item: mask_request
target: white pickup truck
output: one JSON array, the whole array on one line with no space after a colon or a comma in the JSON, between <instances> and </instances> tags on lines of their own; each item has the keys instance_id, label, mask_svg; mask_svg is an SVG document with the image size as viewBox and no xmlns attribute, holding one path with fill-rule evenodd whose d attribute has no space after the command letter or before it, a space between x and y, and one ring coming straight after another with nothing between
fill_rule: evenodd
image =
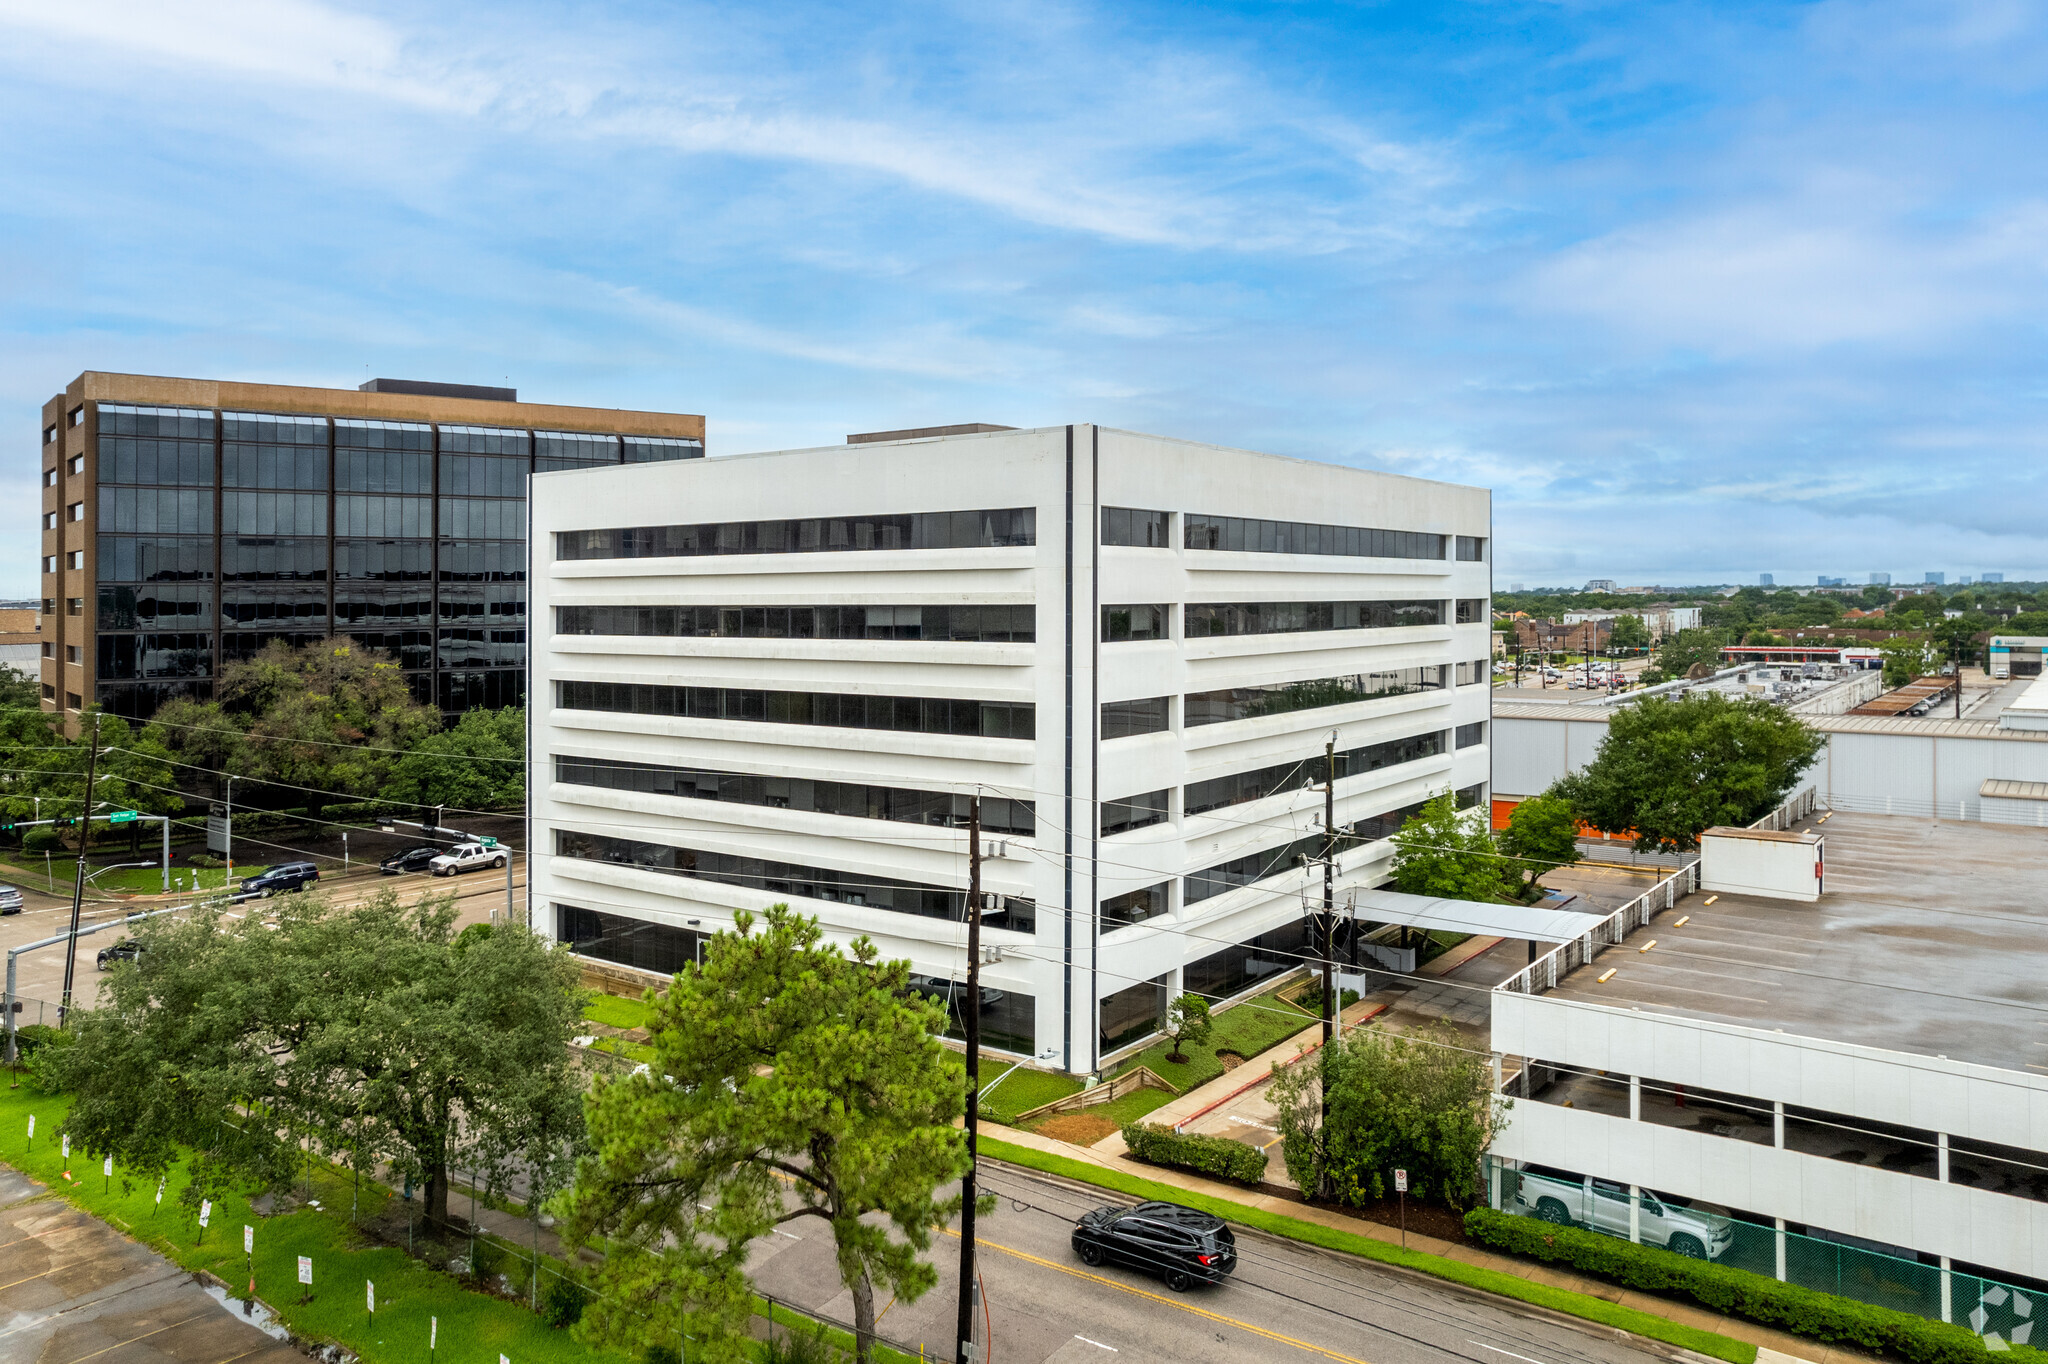
<instances>
[{"instance_id":1,"label":"white pickup truck","mask_svg":"<svg viewBox=\"0 0 2048 1364\"><path fill-rule=\"evenodd\" d=\"M433 858L428 865L432 876L451 876L483 868L504 868L508 856L503 848L476 843L466 843L453 846L446 852Z\"/></svg>"},{"instance_id":2,"label":"white pickup truck","mask_svg":"<svg viewBox=\"0 0 2048 1364\"><path fill-rule=\"evenodd\" d=\"M1577 1175L1534 1165L1519 1172L1517 1187L1507 1210L1561 1225L1575 1225L1624 1238L1630 1237L1629 1186L1614 1181ZM1643 1244L1659 1246L1694 1259L1719 1259L1733 1241L1733 1223L1725 1217L1682 1206L1644 1189L1639 1191L1638 1230Z\"/></svg>"}]
</instances>

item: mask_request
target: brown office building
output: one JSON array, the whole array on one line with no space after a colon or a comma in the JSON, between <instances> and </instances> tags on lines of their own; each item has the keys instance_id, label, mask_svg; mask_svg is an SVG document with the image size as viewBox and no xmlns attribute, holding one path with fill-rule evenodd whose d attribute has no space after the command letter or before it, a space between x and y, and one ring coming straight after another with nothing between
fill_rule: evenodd
<instances>
[{"instance_id":1,"label":"brown office building","mask_svg":"<svg viewBox=\"0 0 2048 1364\"><path fill-rule=\"evenodd\" d=\"M42 694L45 708L74 712L95 701L110 713L145 718L172 696L208 697L222 663L249 656L270 639L306 640L346 635L398 657L417 696L449 712L522 703L525 686L527 475L533 471L703 456L703 416L519 403L515 390L378 379L356 391L86 372L44 406L42 435Z\"/></svg>"}]
</instances>

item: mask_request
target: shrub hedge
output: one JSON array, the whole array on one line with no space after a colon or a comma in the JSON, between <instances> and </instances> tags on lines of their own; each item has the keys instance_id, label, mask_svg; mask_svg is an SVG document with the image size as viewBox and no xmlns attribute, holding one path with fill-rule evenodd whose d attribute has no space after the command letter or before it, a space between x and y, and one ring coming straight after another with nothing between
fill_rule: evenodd
<instances>
[{"instance_id":1,"label":"shrub hedge","mask_svg":"<svg viewBox=\"0 0 2048 1364\"><path fill-rule=\"evenodd\" d=\"M1246 1143L1228 1138L1174 1132L1170 1127L1136 1122L1122 1128L1122 1135L1132 1157L1159 1166L1182 1169L1254 1186L1263 1180L1268 1163L1264 1152Z\"/></svg>"},{"instance_id":2,"label":"shrub hedge","mask_svg":"<svg viewBox=\"0 0 2048 1364\"><path fill-rule=\"evenodd\" d=\"M1466 1236L1496 1249L1564 1266L1624 1286L1669 1297L1688 1299L1726 1315L1744 1318L1811 1339L1844 1344L1912 1364L1982 1364L1991 1355L1981 1338L1966 1328L1803 1287L1586 1230L1480 1208L1465 1215ZM2041 1364L2043 1353L2022 1346L2002 1356L2016 1364Z\"/></svg>"}]
</instances>

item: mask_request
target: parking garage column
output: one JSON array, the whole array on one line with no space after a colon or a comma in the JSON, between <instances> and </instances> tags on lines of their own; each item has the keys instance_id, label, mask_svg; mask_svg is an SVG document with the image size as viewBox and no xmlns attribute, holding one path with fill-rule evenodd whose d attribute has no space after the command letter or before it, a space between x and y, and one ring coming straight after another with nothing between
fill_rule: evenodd
<instances>
[{"instance_id":1,"label":"parking garage column","mask_svg":"<svg viewBox=\"0 0 2048 1364\"><path fill-rule=\"evenodd\" d=\"M1945 1184L1950 1182L1950 1146L1948 1133L1937 1133L1937 1180Z\"/></svg>"},{"instance_id":2,"label":"parking garage column","mask_svg":"<svg viewBox=\"0 0 2048 1364\"><path fill-rule=\"evenodd\" d=\"M1783 1150L1785 1145L1785 1120L1784 1105L1782 1101L1773 1101L1773 1117L1774 1147Z\"/></svg>"},{"instance_id":3,"label":"parking garage column","mask_svg":"<svg viewBox=\"0 0 2048 1364\"><path fill-rule=\"evenodd\" d=\"M1641 1235L1640 1220L1642 1192L1639 1186L1632 1183L1629 1187L1629 1238L1632 1244L1641 1244Z\"/></svg>"},{"instance_id":4,"label":"parking garage column","mask_svg":"<svg viewBox=\"0 0 2048 1364\"><path fill-rule=\"evenodd\" d=\"M1774 1219L1775 1277L1782 1282L1787 1280L1787 1237L1785 1221L1781 1216Z\"/></svg>"},{"instance_id":5,"label":"parking garage column","mask_svg":"<svg viewBox=\"0 0 2048 1364\"><path fill-rule=\"evenodd\" d=\"M1629 1080L1629 1120L1634 1121L1641 1121L1641 1076L1630 1075Z\"/></svg>"}]
</instances>

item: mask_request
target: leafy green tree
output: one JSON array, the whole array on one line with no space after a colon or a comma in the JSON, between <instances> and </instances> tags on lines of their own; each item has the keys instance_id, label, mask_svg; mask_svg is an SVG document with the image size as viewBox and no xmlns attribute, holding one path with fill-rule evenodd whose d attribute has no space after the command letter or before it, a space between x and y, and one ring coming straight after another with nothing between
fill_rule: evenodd
<instances>
[{"instance_id":1,"label":"leafy green tree","mask_svg":"<svg viewBox=\"0 0 2048 1364\"><path fill-rule=\"evenodd\" d=\"M395 658L345 638L294 645L274 639L251 658L227 665L217 685L218 704L163 708L153 720L152 734L191 763L294 789L315 819L326 802L376 795L401 757L441 728L439 711L415 700Z\"/></svg>"},{"instance_id":2,"label":"leafy green tree","mask_svg":"<svg viewBox=\"0 0 2048 1364\"><path fill-rule=\"evenodd\" d=\"M1212 1035L1213 1021L1208 1001L1196 992L1185 992L1170 1002L1161 1023L1161 1030L1174 1044L1166 1059L1175 1062L1185 1062L1184 1047L1200 1046Z\"/></svg>"},{"instance_id":3,"label":"leafy green tree","mask_svg":"<svg viewBox=\"0 0 2048 1364\"><path fill-rule=\"evenodd\" d=\"M285 1186L304 1161L302 1140L315 1152L362 1168L381 1164L424 1189L427 1219L447 1222L449 1167L512 1158L504 1133L530 1131L535 1110L573 1113L578 1080L568 1054L582 1004L574 960L524 930L456 935L452 899L402 906L388 889L367 903L336 909L314 895L283 900L274 926L202 911L183 923L166 916L138 925L148 970L122 965L108 978L106 1006L78 1016L76 1045L64 1052L61 1081L76 1097L66 1126L94 1155L110 1151L129 1169L152 1178L164 1173L182 1145L194 1152L192 1199L239 1185Z\"/></svg>"},{"instance_id":4,"label":"leafy green tree","mask_svg":"<svg viewBox=\"0 0 2048 1364\"><path fill-rule=\"evenodd\" d=\"M1612 621L1609 642L1611 647L1618 650L1634 650L1647 648L1650 642L1648 630L1641 617L1632 615L1620 615Z\"/></svg>"},{"instance_id":5,"label":"leafy green tree","mask_svg":"<svg viewBox=\"0 0 2048 1364\"><path fill-rule=\"evenodd\" d=\"M1895 636L1879 643L1878 647L1883 659L1883 683L1888 689L1904 686L1917 678L1934 674L1940 670L1944 657L1941 644L1926 635L1912 634Z\"/></svg>"},{"instance_id":6,"label":"leafy green tree","mask_svg":"<svg viewBox=\"0 0 2048 1364\"><path fill-rule=\"evenodd\" d=\"M1499 834L1499 849L1512 860L1507 865L1507 875L1516 881L1515 897L1529 903L1541 896L1540 876L1549 871L1579 862L1581 856L1578 847L1579 821L1568 800L1556 794L1546 793L1518 803L1510 814L1508 826Z\"/></svg>"},{"instance_id":7,"label":"leafy green tree","mask_svg":"<svg viewBox=\"0 0 2048 1364\"><path fill-rule=\"evenodd\" d=\"M0 815L7 822L38 818L39 800L47 805L70 762L68 751L73 745L63 731L63 716L32 705L9 705L0 711L0 754L6 755L0 771ZM69 812L52 807L50 815L76 814L76 805ZM77 784L82 786L82 773Z\"/></svg>"},{"instance_id":8,"label":"leafy green tree","mask_svg":"<svg viewBox=\"0 0 2048 1364\"><path fill-rule=\"evenodd\" d=\"M526 797L525 748L526 711L522 707L465 711L454 728L427 737L396 763L382 789L383 798L398 803L449 807L467 810L523 809Z\"/></svg>"},{"instance_id":9,"label":"leafy green tree","mask_svg":"<svg viewBox=\"0 0 2048 1364\"><path fill-rule=\"evenodd\" d=\"M1656 656L1656 666L1665 676L1674 678L1690 676L1694 667L1704 667L1709 673L1721 667L1720 651L1725 638L1718 629L1699 627L1679 631L1667 637L1659 647Z\"/></svg>"},{"instance_id":10,"label":"leafy green tree","mask_svg":"<svg viewBox=\"0 0 2048 1364\"><path fill-rule=\"evenodd\" d=\"M921 1256L960 1202L936 1192L967 1169L964 1133L954 1127L965 1106L964 1066L940 1041L945 1012L910 992L908 962L879 962L872 941L857 938L847 955L823 940L815 921L778 904L757 919L743 911L655 1002L650 1072L595 1084L586 1108L593 1149L564 1200L565 1233L572 1244L608 1237L607 1259L595 1272L602 1295L579 1327L590 1339L638 1348L675 1341L687 1309L695 1358L741 1360L748 1309L743 1268L751 1240L792 1219L816 1216L832 1230L841 1281L852 1293L858 1352L870 1357L878 1285L911 1302L933 1286L937 1273Z\"/></svg>"},{"instance_id":11,"label":"leafy green tree","mask_svg":"<svg viewBox=\"0 0 2048 1364\"><path fill-rule=\"evenodd\" d=\"M1944 618L1933 627L1932 634L1944 653L1944 657L1959 669L1976 664L1980 650L1979 636L1988 634L1995 625L1989 616L1977 611L1966 611L1961 617Z\"/></svg>"},{"instance_id":12,"label":"leafy green tree","mask_svg":"<svg viewBox=\"0 0 2048 1364\"><path fill-rule=\"evenodd\" d=\"M1695 850L1701 831L1713 826L1748 824L1774 808L1790 791L1821 750L1824 740L1798 717L1759 698L1733 698L1707 691L1682 698L1649 697L1615 712L1594 762L1554 783L1552 793L1566 800L1583 821L1608 834L1632 833L1637 850Z\"/></svg>"},{"instance_id":13,"label":"leafy green tree","mask_svg":"<svg viewBox=\"0 0 2048 1364\"><path fill-rule=\"evenodd\" d=\"M1505 889L1502 865L1482 818L1458 810L1452 793L1446 792L1428 802L1394 834L1393 885L1405 893L1441 898L1483 901L1499 899Z\"/></svg>"},{"instance_id":14,"label":"leafy green tree","mask_svg":"<svg viewBox=\"0 0 2048 1364\"><path fill-rule=\"evenodd\" d=\"M1404 1035L1377 1029L1356 1029L1322 1050L1319 1064L1277 1069L1269 1092L1283 1140L1283 1159L1301 1189L1330 1188L1340 1203L1362 1207L1391 1195L1393 1169L1407 1169L1412 1196L1463 1211L1476 1196L1480 1156L1505 1122L1502 1113L1510 1104L1491 1095L1490 1057L1470 1049L1467 1038L1442 1020L1424 1032ZM1325 1094L1328 1100L1327 1122L1322 1115Z\"/></svg>"}]
</instances>

